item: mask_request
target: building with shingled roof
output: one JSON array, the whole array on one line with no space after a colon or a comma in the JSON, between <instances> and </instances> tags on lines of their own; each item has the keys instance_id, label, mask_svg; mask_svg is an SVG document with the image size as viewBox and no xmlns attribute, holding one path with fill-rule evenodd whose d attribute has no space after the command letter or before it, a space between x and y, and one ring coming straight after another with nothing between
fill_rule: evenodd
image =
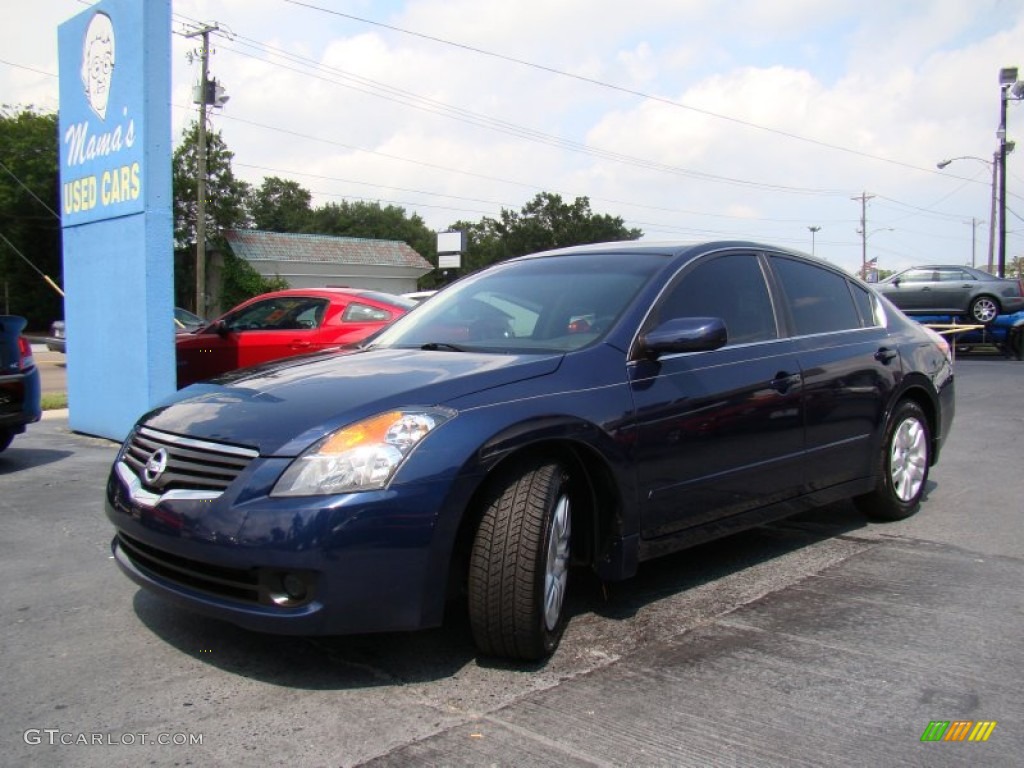
<instances>
[{"instance_id":1,"label":"building with shingled roof","mask_svg":"<svg viewBox=\"0 0 1024 768\"><path fill-rule=\"evenodd\" d=\"M417 291L417 280L435 267L405 242L312 234L281 233L256 230L229 229L223 233L234 254L247 262L260 274L268 278L281 277L293 288L327 287L355 287L397 294Z\"/></svg>"}]
</instances>

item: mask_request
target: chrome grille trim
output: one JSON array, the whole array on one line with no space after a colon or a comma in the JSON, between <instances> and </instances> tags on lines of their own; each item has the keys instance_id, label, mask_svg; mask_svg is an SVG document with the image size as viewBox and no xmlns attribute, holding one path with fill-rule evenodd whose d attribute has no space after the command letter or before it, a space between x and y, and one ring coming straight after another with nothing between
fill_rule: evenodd
<instances>
[{"instance_id":1,"label":"chrome grille trim","mask_svg":"<svg viewBox=\"0 0 1024 768\"><path fill-rule=\"evenodd\" d=\"M199 498L206 499L218 497L258 454L257 450L239 446L185 437L141 426L133 433L124 447L118 467L118 475L128 486L133 499L146 506L153 506L166 498ZM165 466L152 477L147 478L146 465L159 450L166 459Z\"/></svg>"}]
</instances>

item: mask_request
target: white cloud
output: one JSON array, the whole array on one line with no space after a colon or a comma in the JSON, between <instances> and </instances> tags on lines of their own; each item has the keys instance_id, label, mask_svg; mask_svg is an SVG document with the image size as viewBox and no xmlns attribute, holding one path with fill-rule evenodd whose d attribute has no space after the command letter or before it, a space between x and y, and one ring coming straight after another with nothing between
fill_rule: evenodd
<instances>
[{"instance_id":1,"label":"white cloud","mask_svg":"<svg viewBox=\"0 0 1024 768\"><path fill-rule=\"evenodd\" d=\"M983 163L964 161L932 173L937 160L962 154L991 158L999 107L998 70L1017 63L1024 32L1024 8L995 0L980 2L899 0L884 5L810 0L743 1L731 4L727 15L711 0L641 0L637 2L421 0L345 4L344 12L498 54L491 56L276 0L178 0L173 6L176 20L217 21L234 32L234 40L216 36L211 68L232 98L213 121L235 153L238 174L257 184L264 175L292 175L322 202L350 195L406 204L434 227L498 212L499 204L519 207L541 189L590 197L595 210L621 215L659 239L688 232L764 239L809 250L808 225L819 225L817 251L853 269L860 261L858 193L876 194L868 207L869 245L888 269L917 261L962 261L970 255L971 218L989 219L990 177ZM56 73L56 25L82 10L74 0L49 0L0 30L4 61ZM0 102L56 106L56 79L0 63ZM193 115L190 90L197 71L183 59L191 41L174 37L174 140ZM589 155L509 134L534 131L594 148ZM600 152L613 152L691 171L696 176L611 161ZM765 130L630 94L630 89L770 129ZM1023 223L1011 220L1010 256L1024 252ZM1010 135L1024 135L1024 106L1010 104ZM263 44L321 64L320 69L270 56ZM1011 193L1023 194L1017 157L1009 164ZM832 190L821 194L788 194L782 187ZM732 178L742 183L714 183L699 174ZM503 129L488 130L470 112ZM606 81L620 88L604 88L585 79Z\"/></svg>"}]
</instances>

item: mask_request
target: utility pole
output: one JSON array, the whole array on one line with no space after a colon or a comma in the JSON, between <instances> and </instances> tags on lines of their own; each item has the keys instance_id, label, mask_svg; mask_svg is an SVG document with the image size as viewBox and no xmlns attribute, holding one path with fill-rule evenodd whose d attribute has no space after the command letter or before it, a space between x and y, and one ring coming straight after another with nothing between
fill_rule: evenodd
<instances>
[{"instance_id":1,"label":"utility pole","mask_svg":"<svg viewBox=\"0 0 1024 768\"><path fill-rule=\"evenodd\" d=\"M206 195L207 161L206 111L208 94L209 34L220 29L217 24L204 26L185 35L187 37L202 37L202 45L199 52L201 60L201 77L199 87L199 111L197 161L197 216L196 233L197 237L196 254L196 314L205 318L207 313L206 292L206 251L205 247L206 233Z\"/></svg>"},{"instance_id":2,"label":"utility pole","mask_svg":"<svg viewBox=\"0 0 1024 768\"><path fill-rule=\"evenodd\" d=\"M972 254L971 267L976 269L976 236L977 226L980 222L973 216L970 222L972 228Z\"/></svg>"},{"instance_id":3,"label":"utility pole","mask_svg":"<svg viewBox=\"0 0 1024 768\"><path fill-rule=\"evenodd\" d=\"M850 199L861 202L861 210L860 227L859 232L862 238L862 267L860 275L862 280L866 280L867 265L866 250L867 237L866 220L866 205L868 200L872 199L875 195L868 195L865 191L860 195Z\"/></svg>"},{"instance_id":4,"label":"utility pole","mask_svg":"<svg viewBox=\"0 0 1024 768\"><path fill-rule=\"evenodd\" d=\"M998 175L1000 160L1000 151L996 150L993 154L992 169L992 182L991 207L989 225L989 239L987 272L994 275L995 234L996 232L997 208L997 191Z\"/></svg>"}]
</instances>

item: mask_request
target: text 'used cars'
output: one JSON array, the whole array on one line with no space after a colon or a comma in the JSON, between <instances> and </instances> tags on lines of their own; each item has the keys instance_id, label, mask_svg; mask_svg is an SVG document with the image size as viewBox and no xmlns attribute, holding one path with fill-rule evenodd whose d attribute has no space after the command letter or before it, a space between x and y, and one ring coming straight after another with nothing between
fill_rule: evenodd
<instances>
[{"instance_id":1,"label":"text 'used cars'","mask_svg":"<svg viewBox=\"0 0 1024 768\"><path fill-rule=\"evenodd\" d=\"M385 329L359 350L273 364L190 387L140 419L115 459L106 489L107 512L117 531L112 546L117 563L136 583L192 609L259 631L310 635L412 630L440 624L448 600L462 601L482 654L540 660L555 650L564 629L570 571L589 567L604 581L629 578L644 560L817 505L851 497L873 518L899 519L916 511L954 415L954 379L949 346L940 336L908 319L861 282L817 259L751 242L692 245L610 243L552 251L503 262L460 280Z\"/></svg>"}]
</instances>

